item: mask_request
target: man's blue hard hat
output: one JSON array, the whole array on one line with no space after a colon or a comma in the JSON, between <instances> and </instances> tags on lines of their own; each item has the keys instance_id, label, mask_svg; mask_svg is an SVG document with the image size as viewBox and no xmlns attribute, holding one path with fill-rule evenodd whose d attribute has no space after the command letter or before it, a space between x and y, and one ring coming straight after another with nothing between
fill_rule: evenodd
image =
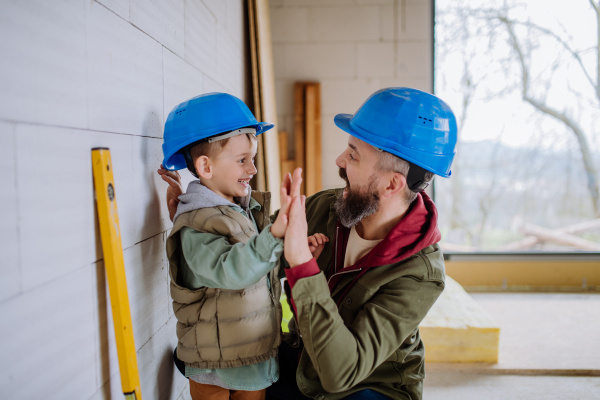
<instances>
[{"instance_id":1,"label":"man's blue hard hat","mask_svg":"<svg viewBox=\"0 0 600 400\"><path fill-rule=\"evenodd\" d=\"M449 177L451 173L450 168L455 155L455 149L457 141L457 125L455 116L447 104L435 96L416 89L399 87L382 89L376 92L367 99L354 115L346 114L338 114L334 119L335 125L355 137L377 148L395 155L419 166L426 170L443 177Z\"/></svg>"},{"instance_id":2,"label":"man's blue hard hat","mask_svg":"<svg viewBox=\"0 0 600 400\"><path fill-rule=\"evenodd\" d=\"M244 102L232 95L224 93L208 93L190 99L176 106L170 113L165 124L162 149L164 157L163 165L166 170L179 170L187 167L185 158L181 151L188 145L203 139L227 132L246 127L252 127L256 129L256 136L274 127L274 125L266 122L258 122Z\"/></svg>"}]
</instances>

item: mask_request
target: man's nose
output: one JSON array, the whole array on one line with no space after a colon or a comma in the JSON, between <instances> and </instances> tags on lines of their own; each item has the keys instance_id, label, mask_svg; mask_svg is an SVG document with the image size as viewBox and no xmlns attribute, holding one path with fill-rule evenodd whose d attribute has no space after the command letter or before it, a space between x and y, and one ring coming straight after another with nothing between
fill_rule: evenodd
<instances>
[{"instance_id":1,"label":"man's nose","mask_svg":"<svg viewBox=\"0 0 600 400\"><path fill-rule=\"evenodd\" d=\"M345 168L344 152L336 158L336 165L341 168Z\"/></svg>"}]
</instances>

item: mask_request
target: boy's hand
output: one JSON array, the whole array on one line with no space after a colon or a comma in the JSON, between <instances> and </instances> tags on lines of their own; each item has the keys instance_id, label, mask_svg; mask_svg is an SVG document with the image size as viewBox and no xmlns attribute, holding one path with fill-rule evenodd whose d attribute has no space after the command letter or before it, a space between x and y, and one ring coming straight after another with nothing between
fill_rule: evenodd
<instances>
[{"instance_id":1,"label":"boy's hand","mask_svg":"<svg viewBox=\"0 0 600 400\"><path fill-rule=\"evenodd\" d=\"M310 251L315 259L319 259L318 258L324 248L325 244L329 241L329 238L325 235L321 233L317 233L308 237L308 242Z\"/></svg>"},{"instance_id":2,"label":"boy's hand","mask_svg":"<svg viewBox=\"0 0 600 400\"><path fill-rule=\"evenodd\" d=\"M177 171L171 171L164 169L162 163L157 172L165 182L167 182L169 185L167 189L167 204L171 221L172 221L176 213L177 206L180 200L178 199L179 195L183 194L183 190L181 184L181 177Z\"/></svg>"},{"instance_id":3,"label":"boy's hand","mask_svg":"<svg viewBox=\"0 0 600 400\"><path fill-rule=\"evenodd\" d=\"M289 173L285 176L280 189L281 207L277 217L271 228L272 235L277 238L284 238L287 225L289 220L288 216L291 203L294 196L298 196L300 192L300 185L302 181L301 174L302 170L299 168L294 171L294 175L293 179Z\"/></svg>"}]
</instances>

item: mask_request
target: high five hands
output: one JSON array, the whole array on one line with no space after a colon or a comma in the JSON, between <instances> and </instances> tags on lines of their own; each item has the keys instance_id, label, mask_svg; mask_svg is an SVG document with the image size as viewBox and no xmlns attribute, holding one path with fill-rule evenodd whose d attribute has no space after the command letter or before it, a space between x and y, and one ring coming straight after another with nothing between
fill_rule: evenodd
<instances>
[{"instance_id":1,"label":"high five hands","mask_svg":"<svg viewBox=\"0 0 600 400\"><path fill-rule=\"evenodd\" d=\"M271 227L271 232L275 237L284 238L285 242L284 249L284 255L291 268L306 263L314 257L318 257L328 239L325 235L317 234L307 238L307 225L305 209L306 196L300 195L300 187L302 180L302 169L297 167L292 176L288 173L284 178L280 189L281 207L276 220ZM178 197L183 193L180 175L175 171L168 171L161 166L157 172L163 180L169 184L167 191L167 203L171 220L175 215L179 201Z\"/></svg>"},{"instance_id":2,"label":"high five hands","mask_svg":"<svg viewBox=\"0 0 600 400\"><path fill-rule=\"evenodd\" d=\"M280 216L286 220L286 225L284 239L284 255L291 268L310 261L313 257L307 241L307 223L305 209L305 203L306 197L300 194L300 185L302 181L302 168L297 168L294 172L292 178L288 173L284 178L281 190L281 200L282 206L278 215L278 220ZM281 214L288 214L284 216Z\"/></svg>"}]
</instances>

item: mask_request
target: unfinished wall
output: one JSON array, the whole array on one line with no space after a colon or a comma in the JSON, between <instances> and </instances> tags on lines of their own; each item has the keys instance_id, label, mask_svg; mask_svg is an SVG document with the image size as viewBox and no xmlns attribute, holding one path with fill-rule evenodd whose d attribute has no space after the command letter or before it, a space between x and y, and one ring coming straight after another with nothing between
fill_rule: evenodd
<instances>
[{"instance_id":1,"label":"unfinished wall","mask_svg":"<svg viewBox=\"0 0 600 400\"><path fill-rule=\"evenodd\" d=\"M171 353L176 342L175 323L170 302L164 245L166 234L171 225L163 198L167 187L155 173L162 159L161 147L164 123L170 110L181 101L204 92L223 90L245 99L246 66L244 0L23 0L2 2L0 14L0 309L0 399L81 399L122 398L99 235L95 215L90 148L101 146L111 149L132 316L144 400L188 397L187 382L173 367Z\"/></svg>"},{"instance_id":2,"label":"unfinished wall","mask_svg":"<svg viewBox=\"0 0 600 400\"><path fill-rule=\"evenodd\" d=\"M381 88L396 86L406 86L432 92L432 0L270 0L270 5L277 97L279 129L287 131L290 135L289 143L294 144L292 135L294 127L293 83L298 80L313 80L321 82L323 182L323 188L338 187L344 183L338 176L334 160L347 146L347 134L336 127L332 120L337 113L354 113L369 95Z\"/></svg>"}]
</instances>

